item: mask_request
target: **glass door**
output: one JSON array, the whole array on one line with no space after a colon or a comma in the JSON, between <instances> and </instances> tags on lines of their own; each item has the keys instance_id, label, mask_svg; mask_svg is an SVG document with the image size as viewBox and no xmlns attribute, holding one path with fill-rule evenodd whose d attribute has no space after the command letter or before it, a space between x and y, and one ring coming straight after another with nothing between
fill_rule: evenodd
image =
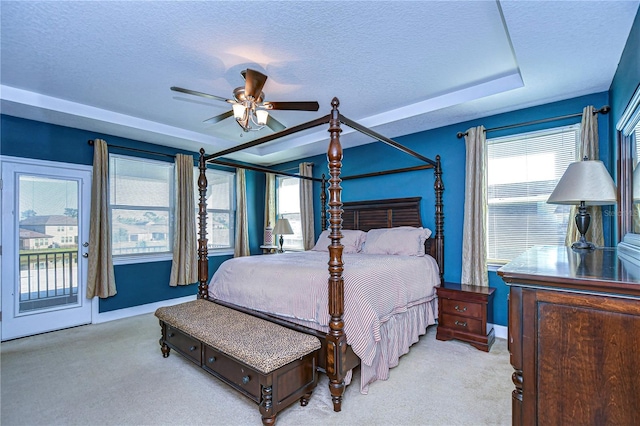
<instances>
[{"instance_id":1,"label":"glass door","mask_svg":"<svg viewBox=\"0 0 640 426\"><path fill-rule=\"evenodd\" d=\"M55 166L27 164L21 162L3 162L3 207L2 312L2 336L3 340L84 324L91 323L91 301L85 297L88 242L88 217L90 193L91 172L72 166Z\"/></svg>"}]
</instances>

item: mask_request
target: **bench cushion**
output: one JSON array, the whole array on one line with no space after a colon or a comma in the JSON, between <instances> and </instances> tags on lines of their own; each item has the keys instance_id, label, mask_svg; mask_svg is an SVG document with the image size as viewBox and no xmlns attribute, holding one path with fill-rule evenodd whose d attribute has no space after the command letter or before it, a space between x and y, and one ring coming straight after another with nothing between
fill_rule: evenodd
<instances>
[{"instance_id":1,"label":"bench cushion","mask_svg":"<svg viewBox=\"0 0 640 426\"><path fill-rule=\"evenodd\" d=\"M302 333L203 299L193 301L157 309L155 315L164 322L186 333L219 351L246 364L263 373L267 374L291 362L319 349L321 345L317 337Z\"/></svg>"}]
</instances>

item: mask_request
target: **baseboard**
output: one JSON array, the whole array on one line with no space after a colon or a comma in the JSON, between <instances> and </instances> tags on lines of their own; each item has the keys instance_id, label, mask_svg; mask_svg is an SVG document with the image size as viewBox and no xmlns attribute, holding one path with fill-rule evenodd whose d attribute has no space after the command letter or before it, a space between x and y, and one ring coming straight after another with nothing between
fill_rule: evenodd
<instances>
[{"instance_id":1,"label":"baseboard","mask_svg":"<svg viewBox=\"0 0 640 426\"><path fill-rule=\"evenodd\" d=\"M497 338L507 339L508 333L508 328L509 327L500 325L492 324L492 325L494 329L496 339Z\"/></svg>"},{"instance_id":2,"label":"baseboard","mask_svg":"<svg viewBox=\"0 0 640 426\"><path fill-rule=\"evenodd\" d=\"M189 296L161 301L143 305L106 312L100 313L94 316L93 324L96 324L135 316L155 312L156 309L163 306L169 306L191 301L196 299L196 295Z\"/></svg>"}]
</instances>

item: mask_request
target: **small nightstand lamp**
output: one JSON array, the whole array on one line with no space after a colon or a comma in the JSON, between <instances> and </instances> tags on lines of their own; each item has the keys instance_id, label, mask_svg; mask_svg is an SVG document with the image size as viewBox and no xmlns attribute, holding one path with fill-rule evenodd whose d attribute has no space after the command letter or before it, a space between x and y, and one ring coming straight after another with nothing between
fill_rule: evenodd
<instances>
[{"instance_id":1,"label":"small nightstand lamp","mask_svg":"<svg viewBox=\"0 0 640 426\"><path fill-rule=\"evenodd\" d=\"M572 244L572 248L590 250L596 248L593 243L586 241L585 235L588 230L590 222L590 216L585 206L611 205L617 203L617 192L614 182L602 162L595 160L588 160L576 162L570 164L547 201L547 203L554 204L579 205L578 212L574 218L581 238Z\"/></svg>"},{"instance_id":2,"label":"small nightstand lamp","mask_svg":"<svg viewBox=\"0 0 640 426\"><path fill-rule=\"evenodd\" d=\"M276 221L276 225L273 229L273 234L279 235L279 241L280 247L278 252L281 253L283 252L283 242L284 240L283 235L290 235L294 233L289 222L287 218L281 218Z\"/></svg>"}]
</instances>

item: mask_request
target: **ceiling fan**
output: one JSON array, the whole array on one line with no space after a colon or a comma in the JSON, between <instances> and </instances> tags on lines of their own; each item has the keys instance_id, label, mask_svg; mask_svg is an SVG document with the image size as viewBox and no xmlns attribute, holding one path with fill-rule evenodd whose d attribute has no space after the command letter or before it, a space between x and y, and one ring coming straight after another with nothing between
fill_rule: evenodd
<instances>
[{"instance_id":1,"label":"ceiling fan","mask_svg":"<svg viewBox=\"0 0 640 426\"><path fill-rule=\"evenodd\" d=\"M223 101L232 104L232 110L205 120L206 123L216 123L232 116L245 132L260 130L266 126L276 132L285 129L285 126L270 115L268 110L285 110L318 111L319 107L318 102L312 101L276 102L264 102L265 94L261 91L267 79L266 75L251 69L247 69L240 72L245 80L245 86L234 89L233 94L233 100L222 97L179 87L171 87L172 91Z\"/></svg>"}]
</instances>

